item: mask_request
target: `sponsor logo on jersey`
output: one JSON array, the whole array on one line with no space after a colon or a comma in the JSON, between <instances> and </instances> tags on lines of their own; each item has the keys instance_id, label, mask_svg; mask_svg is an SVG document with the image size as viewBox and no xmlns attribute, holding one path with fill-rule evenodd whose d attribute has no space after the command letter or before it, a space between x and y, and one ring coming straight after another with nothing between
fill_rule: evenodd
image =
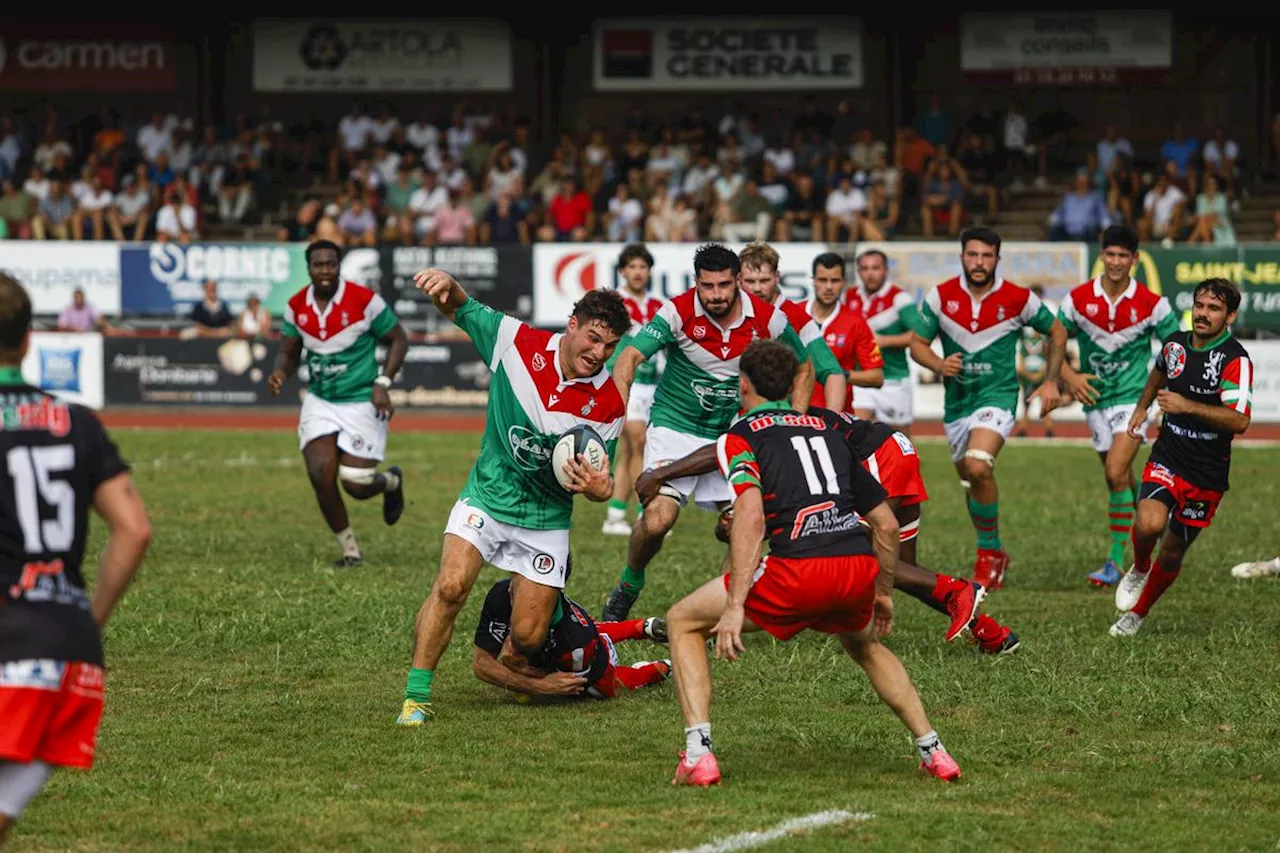
<instances>
[{"instance_id":1,"label":"sponsor logo on jersey","mask_svg":"<svg viewBox=\"0 0 1280 853\"><path fill-rule=\"evenodd\" d=\"M831 500L803 508L796 515L790 538L794 540L808 536L841 533L855 529L859 525L860 517L855 513L842 513Z\"/></svg>"},{"instance_id":2,"label":"sponsor logo on jersey","mask_svg":"<svg viewBox=\"0 0 1280 853\"><path fill-rule=\"evenodd\" d=\"M739 401L738 389L736 383L731 385L720 385L701 379L694 379L691 383L691 389L698 398L702 408L707 411L715 411L730 405L736 405Z\"/></svg>"},{"instance_id":3,"label":"sponsor logo on jersey","mask_svg":"<svg viewBox=\"0 0 1280 853\"><path fill-rule=\"evenodd\" d=\"M548 365L541 353L535 353L531 360L534 370L539 371L543 370Z\"/></svg>"},{"instance_id":4,"label":"sponsor logo on jersey","mask_svg":"<svg viewBox=\"0 0 1280 853\"><path fill-rule=\"evenodd\" d=\"M535 472L545 467L552 460L552 449L546 445L542 436L530 428L519 425L512 425L508 430L507 435L513 459L519 467L526 471Z\"/></svg>"},{"instance_id":5,"label":"sponsor logo on jersey","mask_svg":"<svg viewBox=\"0 0 1280 853\"><path fill-rule=\"evenodd\" d=\"M63 661L48 659L27 659L0 664L0 687L56 691L60 689L68 664Z\"/></svg>"},{"instance_id":6,"label":"sponsor logo on jersey","mask_svg":"<svg viewBox=\"0 0 1280 853\"><path fill-rule=\"evenodd\" d=\"M789 414L785 415L767 415L754 418L749 425L752 432L757 432L773 426L800 426L813 428L819 430L826 430L826 424L820 417L808 415Z\"/></svg>"},{"instance_id":7,"label":"sponsor logo on jersey","mask_svg":"<svg viewBox=\"0 0 1280 853\"><path fill-rule=\"evenodd\" d=\"M1152 465L1146 479L1156 482L1171 488L1175 487L1175 480L1173 472L1165 466L1157 463Z\"/></svg>"},{"instance_id":8,"label":"sponsor logo on jersey","mask_svg":"<svg viewBox=\"0 0 1280 853\"><path fill-rule=\"evenodd\" d=\"M1187 354L1185 349L1179 342L1170 342L1165 345L1162 355L1164 359L1168 378L1173 379L1181 375L1186 365Z\"/></svg>"},{"instance_id":9,"label":"sponsor logo on jersey","mask_svg":"<svg viewBox=\"0 0 1280 853\"><path fill-rule=\"evenodd\" d=\"M901 451L904 456L916 455L916 449L910 439L901 432L895 432L892 437L899 446Z\"/></svg>"},{"instance_id":10,"label":"sponsor logo on jersey","mask_svg":"<svg viewBox=\"0 0 1280 853\"><path fill-rule=\"evenodd\" d=\"M1117 361L1110 358L1108 354L1103 352L1093 352L1089 358L1090 371L1100 379L1105 381L1123 372L1129 368L1130 364L1128 360Z\"/></svg>"},{"instance_id":11,"label":"sponsor logo on jersey","mask_svg":"<svg viewBox=\"0 0 1280 853\"><path fill-rule=\"evenodd\" d=\"M532 566L535 572L545 575L550 573L555 568L555 560L551 555L544 553L539 553L532 559Z\"/></svg>"},{"instance_id":12,"label":"sponsor logo on jersey","mask_svg":"<svg viewBox=\"0 0 1280 853\"><path fill-rule=\"evenodd\" d=\"M1207 519L1210 506L1209 502L1205 500L1196 500L1186 500L1180 512L1181 518L1193 521L1203 521Z\"/></svg>"},{"instance_id":13,"label":"sponsor logo on jersey","mask_svg":"<svg viewBox=\"0 0 1280 853\"><path fill-rule=\"evenodd\" d=\"M484 517L478 513L474 512L470 512L467 516L464 522L464 526L478 531L482 529L484 525Z\"/></svg>"}]
</instances>

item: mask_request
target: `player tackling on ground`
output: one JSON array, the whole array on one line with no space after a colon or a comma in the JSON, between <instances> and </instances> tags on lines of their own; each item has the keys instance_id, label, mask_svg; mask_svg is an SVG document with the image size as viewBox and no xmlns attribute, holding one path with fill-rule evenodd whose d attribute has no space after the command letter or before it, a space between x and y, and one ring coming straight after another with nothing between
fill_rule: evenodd
<instances>
[{"instance_id":1,"label":"player tackling on ground","mask_svg":"<svg viewBox=\"0 0 1280 853\"><path fill-rule=\"evenodd\" d=\"M586 695L598 699L613 698L620 689L633 690L659 683L670 674L670 660L642 661L626 666L619 664L615 643L632 640L667 641L665 622L662 618L635 619L617 623L595 622L580 605L561 593L559 603L563 616L551 629L543 646L524 667L514 669L501 663L511 629L513 605L510 578L495 583L486 596L473 641L473 672L479 680L511 691L522 697L536 696L561 697Z\"/></svg>"},{"instance_id":2,"label":"player tackling on ground","mask_svg":"<svg viewBox=\"0 0 1280 853\"><path fill-rule=\"evenodd\" d=\"M844 291L843 300L845 310L863 318L874 334L884 364L882 385L878 387L863 387L855 392L853 410L858 418L890 424L909 436L913 417L913 386L907 361L907 350L913 336L909 324L917 309L913 298L896 285L888 282L888 259L883 251L873 249L862 252L856 259L858 283ZM819 270L815 269L815 295L818 289ZM842 262L840 272L843 280L844 271Z\"/></svg>"},{"instance_id":3,"label":"player tackling on ground","mask_svg":"<svg viewBox=\"0 0 1280 853\"><path fill-rule=\"evenodd\" d=\"M730 536L730 570L681 600L666 614L676 690L686 724L686 741L672 782L701 786L719 783L721 775L712 747L710 715L711 681L705 641L715 635L717 656L735 660L744 650L741 633L763 629L784 642L806 629L838 634L847 652L864 669L878 695L899 716L915 737L923 770L948 781L960 777L960 769L941 743L901 662L878 640L891 631L893 615L893 575L898 561L899 529L882 487L855 459L849 442L820 415L801 415L786 402L798 368L794 354L776 342L753 343L741 357L740 395L747 413L717 441L718 464L734 491L734 522ZM762 540L769 537L769 555L761 560Z\"/></svg>"},{"instance_id":4,"label":"player tackling on ground","mask_svg":"<svg viewBox=\"0 0 1280 853\"><path fill-rule=\"evenodd\" d=\"M390 306L373 290L340 278L340 249L336 244L323 240L310 243L305 252L311 283L288 300L284 313L281 347L267 387L277 395L298 366L303 350L310 381L301 409L298 432L308 475L322 512L342 551L335 567L358 567L363 559L338 484L355 500L367 500L383 494L383 517L388 526L396 523L404 509L403 474L397 465L381 473L376 470L385 453L389 421L394 411L387 390L403 363L408 347L407 335ZM386 362L380 373L376 358L378 342L388 345Z\"/></svg>"},{"instance_id":5,"label":"player tackling on ground","mask_svg":"<svg viewBox=\"0 0 1280 853\"><path fill-rule=\"evenodd\" d=\"M1034 394L1041 399L1042 413L1052 411L1059 403L1058 381L1067 339L1066 329L1031 291L997 276L1001 238L988 228L971 228L960 234L962 275L943 282L927 293L919 312L913 315L912 357L920 364L944 378L944 424L953 462L967 495L968 509L977 534L977 557L973 571L973 579L989 590L1001 587L1009 564L998 530L998 489L994 475L995 459L1014 426L1019 389L1015 363L1018 338L1024 325L1050 335L1045 382ZM945 357L940 358L929 345L940 334Z\"/></svg>"},{"instance_id":6,"label":"player tackling on ground","mask_svg":"<svg viewBox=\"0 0 1280 853\"><path fill-rule=\"evenodd\" d=\"M627 402L626 423L613 460L614 494L609 502L602 528L603 534L629 536L633 526L625 519L635 480L640 473L644 454L645 434L663 357L659 354L637 367ZM618 258L617 269L624 285L619 290L632 321L631 328L619 343L606 367L612 372L614 362L626 346L657 313L663 302L649 293L653 257L643 245L633 243L624 247Z\"/></svg>"},{"instance_id":7,"label":"player tackling on ground","mask_svg":"<svg viewBox=\"0 0 1280 853\"><path fill-rule=\"evenodd\" d=\"M0 273L0 395L2 472L0 476L0 846L9 828L48 781L54 767L92 768L104 697L104 658L101 631L138 569L151 539L149 519L125 463L91 409L58 401L23 381L20 366L28 349L32 306L28 295L15 279ZM109 531L91 598L82 571L91 508L105 520Z\"/></svg>"},{"instance_id":8,"label":"player tackling on ground","mask_svg":"<svg viewBox=\"0 0 1280 853\"><path fill-rule=\"evenodd\" d=\"M1133 522L1135 487L1132 466L1141 443L1146 440L1147 421L1132 435L1127 432L1145 383L1151 361L1152 341L1162 342L1179 329L1178 318L1165 297L1157 295L1129 275L1138 253L1138 234L1128 226L1110 226L1102 233L1101 248L1102 274L1070 291L1058 315L1068 334L1078 341L1081 370L1075 371L1068 362L1062 368L1062 380L1073 398L1083 404L1094 447L1102 463L1109 493L1108 515L1111 543L1109 555L1102 567L1087 577L1095 586L1110 586L1119 581Z\"/></svg>"},{"instance_id":9,"label":"player tackling on ground","mask_svg":"<svg viewBox=\"0 0 1280 853\"><path fill-rule=\"evenodd\" d=\"M417 614L413 654L398 725L421 726L432 713L431 696L434 670L450 640L456 618L486 562L511 574L512 620L502 664L519 670L544 647L549 630L565 617L559 601L568 576L569 534L574 495L579 493L596 502L605 503L614 491L610 470L595 471L582 456L565 466L574 479L569 489L562 487L551 470L552 449L563 432L584 423L598 431L611 457L624 424L625 404L604 366L632 322L617 291L589 291L575 304L564 334L535 329L472 299L448 272L426 268L415 275L416 285L433 299L443 314L467 333L492 373L485 429L478 458L448 519L439 566L428 596Z\"/></svg>"},{"instance_id":10,"label":"player tackling on ground","mask_svg":"<svg viewBox=\"0 0 1280 853\"><path fill-rule=\"evenodd\" d=\"M1245 432L1251 421L1253 365L1245 348L1231 335L1230 325L1234 320L1242 297L1234 282L1212 277L1195 287L1191 332L1175 331L1165 342L1129 422L1129 435L1138 437L1147 419L1147 408L1155 401L1165 416L1143 473L1133 537L1135 563L1115 588L1116 607L1123 613L1110 630L1111 636L1132 636L1138 632L1153 605L1176 580L1187 550L1212 520L1228 487L1232 438Z\"/></svg>"},{"instance_id":11,"label":"player tackling on ground","mask_svg":"<svg viewBox=\"0 0 1280 853\"><path fill-rule=\"evenodd\" d=\"M714 442L738 413L738 360L748 344L757 339L779 339L788 345L811 371L805 347L782 311L739 288L740 257L728 248L712 243L697 248L693 260L695 287L668 301L619 356L612 373L622 395L628 394L638 366L661 351L666 354L666 365L659 380L646 437L644 469L652 468ZM658 552L691 494L700 508L722 510L732 497L723 476L717 472L670 482L659 496L648 504L633 529L625 567L603 610L602 621L623 621L644 587L645 569ZM806 409L812 392L798 381L795 402L798 409Z\"/></svg>"}]
</instances>

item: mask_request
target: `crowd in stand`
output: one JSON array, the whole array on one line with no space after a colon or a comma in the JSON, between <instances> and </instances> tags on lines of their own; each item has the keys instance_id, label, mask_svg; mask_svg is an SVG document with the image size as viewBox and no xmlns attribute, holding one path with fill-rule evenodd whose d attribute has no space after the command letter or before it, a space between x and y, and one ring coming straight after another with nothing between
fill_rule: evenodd
<instances>
[{"instance_id":1,"label":"crowd in stand","mask_svg":"<svg viewBox=\"0 0 1280 853\"><path fill-rule=\"evenodd\" d=\"M328 179L338 194L316 192L293 211L276 235L282 240L330 239L344 245L522 243L595 239L690 242L703 239L844 241L956 236L967 223L996 223L1014 193L1060 180L1071 187L1043 226L1047 239L1092 240L1111 222L1130 222L1148 239L1218 244L1235 242L1230 218L1245 184L1239 145L1220 128L1202 143L1178 126L1157 150L1139 151L1113 126L1096 139L1071 114L1055 109L1029 119L1019 103L959 120L935 95L913 121L887 140L859 125L846 101L827 113L810 96L788 120L763 119L742 105L715 116L695 108L672 120L658 120L637 106L617 129L565 134L548 146L533 140L526 124L462 105L444 119L426 111L411 117L358 103L332 128L315 121L286 130L279 121L238 118L229 128L195 127L190 119L160 112L132 127L109 115L67 125L53 109L21 124L0 114L0 238L199 241L210 221L233 225L259 221L267 200L278 197L287 173Z\"/></svg>"}]
</instances>

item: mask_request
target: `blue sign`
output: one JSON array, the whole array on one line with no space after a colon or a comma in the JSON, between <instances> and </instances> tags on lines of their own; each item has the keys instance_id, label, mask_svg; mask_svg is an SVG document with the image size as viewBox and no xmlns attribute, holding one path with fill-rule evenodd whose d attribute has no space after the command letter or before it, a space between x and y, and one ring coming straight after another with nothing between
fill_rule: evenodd
<instances>
[{"instance_id":1,"label":"blue sign","mask_svg":"<svg viewBox=\"0 0 1280 853\"><path fill-rule=\"evenodd\" d=\"M39 352L40 371L39 386L44 391L61 391L75 393L81 393L80 370L81 349L49 349L41 348Z\"/></svg>"}]
</instances>

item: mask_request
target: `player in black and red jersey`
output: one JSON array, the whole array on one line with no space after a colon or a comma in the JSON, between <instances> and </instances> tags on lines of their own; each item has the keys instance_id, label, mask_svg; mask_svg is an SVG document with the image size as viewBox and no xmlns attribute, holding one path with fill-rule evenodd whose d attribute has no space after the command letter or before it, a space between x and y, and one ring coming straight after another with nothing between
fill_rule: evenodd
<instances>
[{"instance_id":1,"label":"player in black and red jersey","mask_svg":"<svg viewBox=\"0 0 1280 853\"><path fill-rule=\"evenodd\" d=\"M716 656L735 660L744 650L741 633L763 629L784 642L805 629L837 634L849 655L864 669L881 699L889 705L915 736L924 771L949 781L959 777L960 769L942 745L901 662L878 640L892 630L894 574L899 555L899 527L883 487L862 467L847 439L827 416L797 413L787 401L798 367L796 356L777 342L760 339L747 347L740 359L739 393L748 413L717 440L717 457L734 495L735 519L730 535L731 570L688 595L669 610L667 620L676 689L686 723L686 748L681 754L673 781L678 784L708 785L720 782L720 770L711 749L710 670L705 646L708 636L716 636ZM761 562L762 540L768 535L769 555Z\"/></svg>"},{"instance_id":2,"label":"player in black and red jersey","mask_svg":"<svg viewBox=\"0 0 1280 853\"><path fill-rule=\"evenodd\" d=\"M1149 406L1156 401L1165 416L1142 477L1133 536L1135 563L1116 587L1116 604L1122 615L1109 631L1112 636L1132 636L1138 632L1151 608L1176 579L1187 551L1202 530L1210 524L1228 487L1233 436L1246 432L1251 420L1253 365L1248 352L1229 332L1242 298L1237 286L1229 280L1211 277L1195 287L1191 332L1177 331L1166 339L1129 424L1129 434L1138 438ZM1154 563L1150 558L1159 543Z\"/></svg>"},{"instance_id":3,"label":"player in black and red jersey","mask_svg":"<svg viewBox=\"0 0 1280 853\"><path fill-rule=\"evenodd\" d=\"M901 542L899 563L894 576L894 586L951 619L945 637L948 643L965 634L986 654L1013 653L1021 642L1016 633L987 614L979 612L986 591L970 580L935 573L916 564L917 539L921 520L921 505L928 499L915 446L908 437L891 425L858 419L847 413L838 413L815 407L809 411L825 418L850 442L855 456L885 489L899 525ZM650 500L666 480L703 474L715 470L717 464L714 444L673 462L644 473L637 479L636 490L643 504ZM731 506L723 512L716 529L717 538L727 543L734 513Z\"/></svg>"},{"instance_id":4,"label":"player in black and red jersey","mask_svg":"<svg viewBox=\"0 0 1280 853\"><path fill-rule=\"evenodd\" d=\"M91 768L104 695L103 652L100 631L134 575L148 545L150 534L147 514L118 451L91 410L54 399L23 381L20 366L28 348L32 307L28 294L15 279L0 273L0 653L0 840L47 781L54 767ZM86 590L81 568L91 507L105 519L110 532L92 599Z\"/></svg>"},{"instance_id":5,"label":"player in black and red jersey","mask_svg":"<svg viewBox=\"0 0 1280 853\"><path fill-rule=\"evenodd\" d=\"M664 619L654 618L595 623L581 606L562 594L546 642L539 653L518 669L502 664L503 655L512 651L509 637L512 609L509 578L494 584L486 596L474 638L473 673L481 680L526 696L577 696L583 694L600 699L613 698L619 689L633 690L659 683L671 673L670 660L641 661L626 667L618 664L615 642L646 639L661 643L667 641Z\"/></svg>"}]
</instances>

